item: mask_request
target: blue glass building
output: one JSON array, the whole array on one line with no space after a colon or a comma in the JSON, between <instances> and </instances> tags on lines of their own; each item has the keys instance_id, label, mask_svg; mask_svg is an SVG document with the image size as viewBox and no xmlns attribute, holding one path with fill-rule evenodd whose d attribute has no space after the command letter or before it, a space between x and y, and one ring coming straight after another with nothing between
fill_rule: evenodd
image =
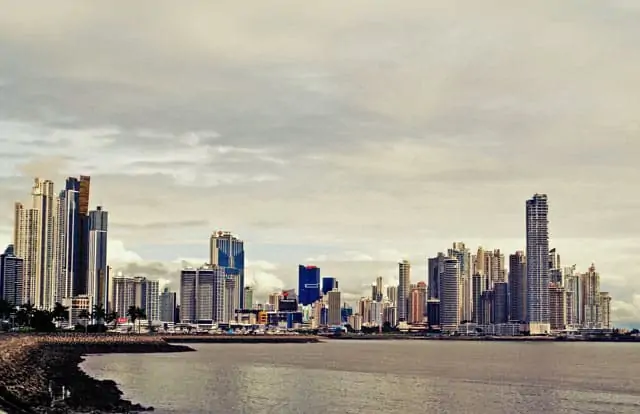
<instances>
[{"instance_id":1,"label":"blue glass building","mask_svg":"<svg viewBox=\"0 0 640 414\"><path fill-rule=\"evenodd\" d=\"M309 266L299 265L298 289L299 303L303 305L309 305L321 298L320 283L320 268L313 266Z\"/></svg>"},{"instance_id":2,"label":"blue glass building","mask_svg":"<svg viewBox=\"0 0 640 414\"><path fill-rule=\"evenodd\" d=\"M82 237L81 220L79 209L79 202L80 184L79 180L70 176L66 181L65 189L59 193L59 208L57 212L58 230L56 236L59 247L56 251L56 273L58 280L55 296L56 300L60 302L65 298L69 298L77 294L80 285L85 286L87 277L86 266L82 265L87 262L85 256L87 249L81 244L89 237Z\"/></svg>"},{"instance_id":3,"label":"blue glass building","mask_svg":"<svg viewBox=\"0 0 640 414\"><path fill-rule=\"evenodd\" d=\"M244 302L245 274L245 266L244 245L243 241L234 236L230 232L224 231L215 231L210 238L210 264L225 268L225 273L227 277L237 276L239 282L238 291L239 296L238 300L240 309L244 309Z\"/></svg>"},{"instance_id":4,"label":"blue glass building","mask_svg":"<svg viewBox=\"0 0 640 414\"><path fill-rule=\"evenodd\" d=\"M336 279L332 277L323 277L322 280L322 294L325 295L330 291L338 288L338 284Z\"/></svg>"},{"instance_id":5,"label":"blue glass building","mask_svg":"<svg viewBox=\"0 0 640 414\"><path fill-rule=\"evenodd\" d=\"M15 256L14 251L14 247L11 243L0 256L0 298L9 302L13 305L20 305L22 301L22 284L24 267L23 266L23 259Z\"/></svg>"}]
</instances>

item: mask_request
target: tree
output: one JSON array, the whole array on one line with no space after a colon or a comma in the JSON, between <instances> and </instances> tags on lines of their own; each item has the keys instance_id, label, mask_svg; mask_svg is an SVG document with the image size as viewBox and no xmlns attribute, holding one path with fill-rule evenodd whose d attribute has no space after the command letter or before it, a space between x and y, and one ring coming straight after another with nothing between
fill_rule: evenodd
<instances>
[{"instance_id":1,"label":"tree","mask_svg":"<svg viewBox=\"0 0 640 414\"><path fill-rule=\"evenodd\" d=\"M31 321L34 314L35 309L33 305L29 302L25 304L21 305L16 315L16 320L20 326L24 326L31 327Z\"/></svg>"},{"instance_id":2,"label":"tree","mask_svg":"<svg viewBox=\"0 0 640 414\"><path fill-rule=\"evenodd\" d=\"M9 301L2 299L0 299L0 319L7 320L15 307Z\"/></svg>"},{"instance_id":3,"label":"tree","mask_svg":"<svg viewBox=\"0 0 640 414\"><path fill-rule=\"evenodd\" d=\"M106 315L105 320L107 324L113 323L114 325L114 329L116 329L119 316L117 312L113 311L114 312L110 312Z\"/></svg>"},{"instance_id":4,"label":"tree","mask_svg":"<svg viewBox=\"0 0 640 414\"><path fill-rule=\"evenodd\" d=\"M127 315L131 321L135 329L135 321L139 319L143 319L147 317L146 316L145 310L140 308L133 305L129 307L127 311ZM140 330L140 329L139 325L138 328L138 334Z\"/></svg>"},{"instance_id":5,"label":"tree","mask_svg":"<svg viewBox=\"0 0 640 414\"><path fill-rule=\"evenodd\" d=\"M69 317L68 312L68 307L64 306L61 303L57 302L54 305L53 311L51 313L53 317L53 319L57 322L58 326L62 321L67 321Z\"/></svg>"},{"instance_id":6,"label":"tree","mask_svg":"<svg viewBox=\"0 0 640 414\"><path fill-rule=\"evenodd\" d=\"M106 316L106 312L103 305L101 304L95 304L93 308L92 317L95 322L96 325L104 325L105 320Z\"/></svg>"},{"instance_id":7,"label":"tree","mask_svg":"<svg viewBox=\"0 0 640 414\"><path fill-rule=\"evenodd\" d=\"M85 333L89 332L88 331L88 322L91 316L87 309L83 309L79 312L78 317L79 319L83 319L85 322Z\"/></svg>"},{"instance_id":8,"label":"tree","mask_svg":"<svg viewBox=\"0 0 640 414\"><path fill-rule=\"evenodd\" d=\"M37 332L55 332L56 328L55 324L53 322L54 317L52 313L46 310L34 310L31 320L31 327Z\"/></svg>"}]
</instances>

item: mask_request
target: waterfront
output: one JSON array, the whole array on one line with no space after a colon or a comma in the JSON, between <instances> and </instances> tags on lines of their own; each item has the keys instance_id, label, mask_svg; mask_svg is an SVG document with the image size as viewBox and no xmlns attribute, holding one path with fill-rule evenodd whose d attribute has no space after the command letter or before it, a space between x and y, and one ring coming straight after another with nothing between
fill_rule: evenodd
<instances>
[{"instance_id":1,"label":"waterfront","mask_svg":"<svg viewBox=\"0 0 640 414\"><path fill-rule=\"evenodd\" d=\"M353 413L370 412L393 413L416 412L477 413L635 413L640 411L640 385L635 379L640 366L640 357L635 344L585 343L535 343L440 341L333 341L311 345L282 344L270 346L242 344L199 344L191 346L199 352L177 354L117 355L90 356L81 366L92 376L117 381L126 398L143 405L153 405L158 413L203 413L214 412L237 413Z\"/></svg>"}]
</instances>

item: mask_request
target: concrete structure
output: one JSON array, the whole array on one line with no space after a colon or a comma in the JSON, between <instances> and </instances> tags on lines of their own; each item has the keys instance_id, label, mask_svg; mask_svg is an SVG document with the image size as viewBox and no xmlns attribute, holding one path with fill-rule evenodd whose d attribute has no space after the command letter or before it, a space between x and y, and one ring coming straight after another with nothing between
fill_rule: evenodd
<instances>
[{"instance_id":1,"label":"concrete structure","mask_svg":"<svg viewBox=\"0 0 640 414\"><path fill-rule=\"evenodd\" d=\"M159 281L155 280L150 280L143 277L127 277L119 275L113 278L111 297L110 302L112 307L109 311L115 311L121 317L126 318L129 308L133 306L144 309L148 321L160 321Z\"/></svg>"},{"instance_id":2,"label":"concrete structure","mask_svg":"<svg viewBox=\"0 0 640 414\"><path fill-rule=\"evenodd\" d=\"M245 285L245 265L244 242L228 231L215 231L210 238L210 259L208 264L224 268L226 275L237 275L238 284L236 289L238 308L244 308L244 298L243 294Z\"/></svg>"},{"instance_id":3,"label":"concrete structure","mask_svg":"<svg viewBox=\"0 0 640 414\"><path fill-rule=\"evenodd\" d=\"M583 315L582 328L597 329L602 327L601 320L599 320L601 299L600 294L600 274L597 272L593 263L585 274L581 276L582 285Z\"/></svg>"},{"instance_id":4,"label":"concrete structure","mask_svg":"<svg viewBox=\"0 0 640 414\"><path fill-rule=\"evenodd\" d=\"M22 301L22 288L24 264L24 260L15 255L14 246L10 244L0 256L0 298L8 302L13 305L19 305Z\"/></svg>"},{"instance_id":5,"label":"concrete structure","mask_svg":"<svg viewBox=\"0 0 640 414\"><path fill-rule=\"evenodd\" d=\"M493 314L492 323L497 324L504 324L509 322L509 309L508 284L505 282L497 282L494 284L493 307Z\"/></svg>"},{"instance_id":6,"label":"concrete structure","mask_svg":"<svg viewBox=\"0 0 640 414\"><path fill-rule=\"evenodd\" d=\"M421 281L411 290L409 301L410 306L409 319L409 324L419 324L424 322L426 299L427 288L426 283Z\"/></svg>"},{"instance_id":7,"label":"concrete structure","mask_svg":"<svg viewBox=\"0 0 640 414\"><path fill-rule=\"evenodd\" d=\"M321 289L320 282L321 284L320 268L312 265L298 265L298 292L299 300L302 305L310 305L321 298Z\"/></svg>"},{"instance_id":8,"label":"concrete structure","mask_svg":"<svg viewBox=\"0 0 640 414\"><path fill-rule=\"evenodd\" d=\"M80 181L73 177L69 177L66 181L65 189L59 193L55 208L56 222L55 229L56 247L54 252L56 285L54 301L62 303L62 299L74 297L74 283L77 278L87 278L87 273L81 273L80 267L84 258L81 254L87 249L81 249L81 221L79 211L79 203Z\"/></svg>"},{"instance_id":9,"label":"concrete structure","mask_svg":"<svg viewBox=\"0 0 640 414\"><path fill-rule=\"evenodd\" d=\"M94 303L101 305L108 311L109 295L108 291L109 283L109 274L107 264L107 248L108 212L103 210L99 205L96 210L89 212L89 243L88 250L89 254L88 259L87 284L87 295L94 298Z\"/></svg>"},{"instance_id":10,"label":"concrete structure","mask_svg":"<svg viewBox=\"0 0 640 414\"><path fill-rule=\"evenodd\" d=\"M181 275L181 284L180 319L182 323L211 324L224 322L224 299L225 279L226 273L223 267L212 265L206 265L198 269L188 268L182 270Z\"/></svg>"},{"instance_id":11,"label":"concrete structure","mask_svg":"<svg viewBox=\"0 0 640 414\"><path fill-rule=\"evenodd\" d=\"M399 263L399 274L398 297L397 305L398 311L398 317L399 321L407 321L408 317L409 300L410 286L411 282L410 271L411 267L409 262L406 260L404 260Z\"/></svg>"},{"instance_id":12,"label":"concrete structure","mask_svg":"<svg viewBox=\"0 0 640 414\"><path fill-rule=\"evenodd\" d=\"M460 317L464 320L471 320L473 315L472 273L473 267L470 252L462 242L453 242L453 248L448 250L448 257L455 257L458 261L460 269Z\"/></svg>"},{"instance_id":13,"label":"concrete structure","mask_svg":"<svg viewBox=\"0 0 640 414\"><path fill-rule=\"evenodd\" d=\"M508 275L509 293L509 320L516 321L522 322L526 321L527 307L527 297L526 258L523 251L517 251L509 256L509 271Z\"/></svg>"},{"instance_id":14,"label":"concrete structure","mask_svg":"<svg viewBox=\"0 0 640 414\"><path fill-rule=\"evenodd\" d=\"M159 320L163 322L168 322L172 323L177 322L175 319L176 312L176 308L177 296L176 292L171 292L166 286L163 291L160 295L159 302L159 313L160 315Z\"/></svg>"},{"instance_id":15,"label":"concrete structure","mask_svg":"<svg viewBox=\"0 0 640 414\"><path fill-rule=\"evenodd\" d=\"M527 269L527 322L529 326L529 330L532 335L547 334L550 330L549 277L549 242L548 219L548 203L547 196L543 194L536 194L526 202L526 247Z\"/></svg>"},{"instance_id":16,"label":"concrete structure","mask_svg":"<svg viewBox=\"0 0 640 414\"><path fill-rule=\"evenodd\" d=\"M460 274L459 263L456 258L445 258L443 264L443 271L441 279L440 292L440 325L442 330L446 332L452 332L456 331L461 320L460 307Z\"/></svg>"},{"instance_id":17,"label":"concrete structure","mask_svg":"<svg viewBox=\"0 0 640 414\"><path fill-rule=\"evenodd\" d=\"M244 305L244 309L252 309L253 307L253 294L254 292L252 287L247 285L244 289L244 302L243 300Z\"/></svg>"},{"instance_id":18,"label":"concrete structure","mask_svg":"<svg viewBox=\"0 0 640 414\"><path fill-rule=\"evenodd\" d=\"M600 292L600 311L599 320L601 321L601 325L603 329L612 329L611 320L611 301L612 299L608 292Z\"/></svg>"},{"instance_id":19,"label":"concrete structure","mask_svg":"<svg viewBox=\"0 0 640 414\"><path fill-rule=\"evenodd\" d=\"M550 310L550 327L552 331L560 331L566 329L567 325L567 320L566 293L565 288L558 283L552 282L549 286Z\"/></svg>"},{"instance_id":20,"label":"concrete structure","mask_svg":"<svg viewBox=\"0 0 640 414\"><path fill-rule=\"evenodd\" d=\"M341 292L336 289L328 292L328 325L339 325L342 323L341 310Z\"/></svg>"},{"instance_id":21,"label":"concrete structure","mask_svg":"<svg viewBox=\"0 0 640 414\"><path fill-rule=\"evenodd\" d=\"M427 263L427 279L428 289L427 295L428 299L440 299L440 283L441 275L443 271L443 266L444 260L446 256L442 253L438 253L437 257L428 258Z\"/></svg>"}]
</instances>

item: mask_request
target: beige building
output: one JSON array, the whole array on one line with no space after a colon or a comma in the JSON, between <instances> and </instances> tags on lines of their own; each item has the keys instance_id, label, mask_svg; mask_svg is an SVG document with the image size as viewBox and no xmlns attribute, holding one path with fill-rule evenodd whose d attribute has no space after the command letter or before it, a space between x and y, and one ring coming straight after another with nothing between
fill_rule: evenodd
<instances>
[{"instance_id":1,"label":"beige building","mask_svg":"<svg viewBox=\"0 0 640 414\"><path fill-rule=\"evenodd\" d=\"M600 274L597 272L593 263L587 272L581 276L582 286L583 320L583 327L588 328L601 328L601 321L599 320L601 299L600 294Z\"/></svg>"},{"instance_id":2,"label":"beige building","mask_svg":"<svg viewBox=\"0 0 640 414\"><path fill-rule=\"evenodd\" d=\"M341 325L341 292L336 289L328 292L328 325Z\"/></svg>"},{"instance_id":3,"label":"beige building","mask_svg":"<svg viewBox=\"0 0 640 414\"><path fill-rule=\"evenodd\" d=\"M555 331L564 330L567 324L567 304L565 288L556 283L551 283L549 286L550 319L550 328Z\"/></svg>"}]
</instances>

